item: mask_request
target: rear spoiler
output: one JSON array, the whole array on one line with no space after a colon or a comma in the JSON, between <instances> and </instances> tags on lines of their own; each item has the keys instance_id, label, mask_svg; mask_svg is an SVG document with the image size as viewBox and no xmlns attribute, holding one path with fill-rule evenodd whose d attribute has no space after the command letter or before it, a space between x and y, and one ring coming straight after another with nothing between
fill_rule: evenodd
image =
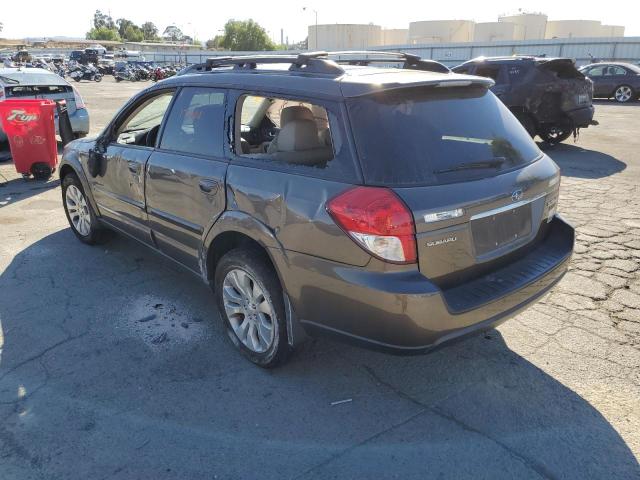
<instances>
[{"instance_id":1,"label":"rear spoiler","mask_svg":"<svg viewBox=\"0 0 640 480\"><path fill-rule=\"evenodd\" d=\"M394 83L380 84L365 93L359 90L357 94L350 95L348 91L349 87L349 83L342 83L342 87L344 96L354 98L382 92L389 92L397 90L420 87L437 88L455 88L477 86L488 88L492 87L495 83L492 79L484 77L454 74L452 74L433 79L402 83Z\"/></svg>"}]
</instances>

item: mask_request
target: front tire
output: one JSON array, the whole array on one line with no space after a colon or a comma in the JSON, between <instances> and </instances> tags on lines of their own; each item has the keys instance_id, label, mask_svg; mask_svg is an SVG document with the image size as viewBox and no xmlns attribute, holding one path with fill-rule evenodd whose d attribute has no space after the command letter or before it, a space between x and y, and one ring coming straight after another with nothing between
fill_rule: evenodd
<instances>
[{"instance_id":1,"label":"front tire","mask_svg":"<svg viewBox=\"0 0 640 480\"><path fill-rule=\"evenodd\" d=\"M263 368L272 368L285 362L291 353L291 348L288 344L283 292L278 278L273 268L259 251L253 249L239 248L226 253L219 262L215 273L214 286L217 304L229 337L232 342L248 360Z\"/></svg>"},{"instance_id":2,"label":"front tire","mask_svg":"<svg viewBox=\"0 0 640 480\"><path fill-rule=\"evenodd\" d=\"M627 85L620 85L615 89L614 94L614 99L619 103L627 103L635 98L635 93L632 87Z\"/></svg>"},{"instance_id":3,"label":"front tire","mask_svg":"<svg viewBox=\"0 0 640 480\"><path fill-rule=\"evenodd\" d=\"M62 182L62 200L66 216L70 225L71 229L78 239L84 243L92 245L101 241L104 237L104 230L100 225L90 203L87 199L81 183L75 173L69 173L64 178Z\"/></svg>"}]
</instances>

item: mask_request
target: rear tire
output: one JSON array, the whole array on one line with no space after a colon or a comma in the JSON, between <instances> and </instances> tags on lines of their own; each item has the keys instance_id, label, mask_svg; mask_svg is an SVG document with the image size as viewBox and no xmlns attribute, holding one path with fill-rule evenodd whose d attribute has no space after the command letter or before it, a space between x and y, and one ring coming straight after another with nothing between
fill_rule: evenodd
<instances>
[{"instance_id":1,"label":"rear tire","mask_svg":"<svg viewBox=\"0 0 640 480\"><path fill-rule=\"evenodd\" d=\"M565 123L560 124L543 126L538 133L540 137L547 145L551 146L556 145L562 142L570 137L573 132L573 130L569 125Z\"/></svg>"},{"instance_id":2,"label":"rear tire","mask_svg":"<svg viewBox=\"0 0 640 480\"><path fill-rule=\"evenodd\" d=\"M285 362L293 351L287 341L287 332L283 293L281 285L275 271L260 252L254 249L239 248L230 251L221 258L216 268L214 282L214 291L220 314L223 320L229 338L243 356L258 366L265 368L272 368Z\"/></svg>"},{"instance_id":3,"label":"rear tire","mask_svg":"<svg viewBox=\"0 0 640 480\"><path fill-rule=\"evenodd\" d=\"M614 94L614 99L619 103L627 103L631 101L635 98L635 93L632 87L628 85L620 85L615 89Z\"/></svg>"},{"instance_id":4,"label":"rear tire","mask_svg":"<svg viewBox=\"0 0 640 480\"><path fill-rule=\"evenodd\" d=\"M80 181L75 173L69 173L64 178L62 182L62 199L66 217L70 225L71 229L78 239L84 243L91 245L98 243L105 239L105 231L100 224L90 203L86 197L84 190Z\"/></svg>"}]
</instances>

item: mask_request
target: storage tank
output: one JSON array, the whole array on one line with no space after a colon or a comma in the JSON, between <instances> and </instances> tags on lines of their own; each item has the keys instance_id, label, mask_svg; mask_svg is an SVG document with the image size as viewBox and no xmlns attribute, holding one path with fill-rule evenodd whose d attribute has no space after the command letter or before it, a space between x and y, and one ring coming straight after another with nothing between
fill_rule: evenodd
<instances>
[{"instance_id":1,"label":"storage tank","mask_svg":"<svg viewBox=\"0 0 640 480\"><path fill-rule=\"evenodd\" d=\"M408 40L409 30L407 29L382 29L382 45L398 45L407 44Z\"/></svg>"},{"instance_id":2,"label":"storage tank","mask_svg":"<svg viewBox=\"0 0 640 480\"><path fill-rule=\"evenodd\" d=\"M612 25L601 25L602 33L602 37L624 37L625 28L624 26Z\"/></svg>"},{"instance_id":3,"label":"storage tank","mask_svg":"<svg viewBox=\"0 0 640 480\"><path fill-rule=\"evenodd\" d=\"M546 30L547 20L547 15L536 13L524 13L519 15L503 16L499 17L498 22L513 23L522 26L523 30L524 40L533 40L544 39Z\"/></svg>"},{"instance_id":4,"label":"storage tank","mask_svg":"<svg viewBox=\"0 0 640 480\"><path fill-rule=\"evenodd\" d=\"M586 20L560 20L558 21L551 21L547 22L547 28L545 38L549 39L558 38L568 38L599 37L603 36L602 26L600 21Z\"/></svg>"},{"instance_id":5,"label":"storage tank","mask_svg":"<svg viewBox=\"0 0 640 480\"><path fill-rule=\"evenodd\" d=\"M469 42L473 41L474 22L467 20L436 20L434 21L423 21L411 22L409 26L409 43L415 44L432 43Z\"/></svg>"},{"instance_id":6,"label":"storage tank","mask_svg":"<svg viewBox=\"0 0 640 480\"><path fill-rule=\"evenodd\" d=\"M507 41L520 40L524 40L524 26L518 24L506 22L485 22L483 23L476 23L474 30L474 41L479 42Z\"/></svg>"},{"instance_id":7,"label":"storage tank","mask_svg":"<svg viewBox=\"0 0 640 480\"><path fill-rule=\"evenodd\" d=\"M382 30L380 26L371 24L326 24L322 25L310 25L308 28L308 50L340 50L363 49L373 46L377 46L382 45Z\"/></svg>"}]
</instances>

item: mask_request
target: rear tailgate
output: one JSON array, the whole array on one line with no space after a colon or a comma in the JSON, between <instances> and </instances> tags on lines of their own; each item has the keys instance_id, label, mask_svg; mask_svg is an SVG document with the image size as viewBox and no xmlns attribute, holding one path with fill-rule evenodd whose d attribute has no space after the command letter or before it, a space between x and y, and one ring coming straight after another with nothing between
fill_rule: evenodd
<instances>
[{"instance_id":1,"label":"rear tailgate","mask_svg":"<svg viewBox=\"0 0 640 480\"><path fill-rule=\"evenodd\" d=\"M573 60L566 58L559 58L544 61L539 64L540 71L544 73L546 78L549 81L545 82L543 98L547 98L555 104L564 112L568 112L580 108L590 107L592 105L593 93L593 85L591 81L575 67Z\"/></svg>"},{"instance_id":2,"label":"rear tailgate","mask_svg":"<svg viewBox=\"0 0 640 480\"><path fill-rule=\"evenodd\" d=\"M496 261L533 242L544 226L557 201L558 184L557 167L547 156L521 169L493 177L457 184L393 189L413 212L415 224L419 267L422 274L439 284L445 286L464 281L496 265Z\"/></svg>"}]
</instances>

